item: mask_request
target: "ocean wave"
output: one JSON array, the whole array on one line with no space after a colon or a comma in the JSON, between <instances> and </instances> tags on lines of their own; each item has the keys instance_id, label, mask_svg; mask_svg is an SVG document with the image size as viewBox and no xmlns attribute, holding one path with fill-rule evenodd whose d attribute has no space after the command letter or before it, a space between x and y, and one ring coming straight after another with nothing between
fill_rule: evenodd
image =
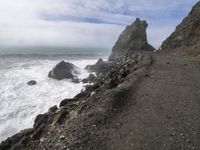
<instances>
[{"instance_id":1,"label":"ocean wave","mask_svg":"<svg viewBox=\"0 0 200 150\"><path fill-rule=\"evenodd\" d=\"M71 98L81 91L84 85L83 83L75 84L67 80L58 81L47 77L48 73L60 60L28 60L24 61L20 61L9 64L3 64L7 66L0 70L0 125L0 141L18 132L22 129L31 127L33 124L35 118L38 114L46 112L48 108L54 105L58 105L60 101L66 98ZM89 73L83 68L89 64L94 64L96 61L96 59L80 59L78 60L71 60L70 62L74 64L80 68L80 74L78 77L82 79L88 76ZM36 80L37 84L34 86L28 86L26 83L31 80Z\"/></svg>"}]
</instances>

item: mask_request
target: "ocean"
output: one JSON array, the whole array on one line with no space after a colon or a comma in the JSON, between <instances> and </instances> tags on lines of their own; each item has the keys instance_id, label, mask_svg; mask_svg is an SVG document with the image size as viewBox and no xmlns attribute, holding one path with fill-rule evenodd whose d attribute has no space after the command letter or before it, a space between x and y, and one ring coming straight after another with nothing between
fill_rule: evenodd
<instances>
[{"instance_id":1,"label":"ocean","mask_svg":"<svg viewBox=\"0 0 200 150\"><path fill-rule=\"evenodd\" d=\"M81 83L76 84L71 82L70 80L64 80L58 81L54 79L48 78L48 74L51 69L59 62L63 60L74 64L80 68L80 72L79 78L82 79L88 76L89 72L83 68L89 64L94 64L97 60L99 58L107 59L109 54L109 50L104 49L70 48L29 48L0 48L0 142L10 136L18 132L23 129L32 127L34 122L35 117L39 114L47 112L50 107L55 105L59 105L60 101L66 98L72 98L77 94L84 88L85 84ZM29 80L36 80L37 84L33 86L26 85Z\"/></svg>"}]
</instances>

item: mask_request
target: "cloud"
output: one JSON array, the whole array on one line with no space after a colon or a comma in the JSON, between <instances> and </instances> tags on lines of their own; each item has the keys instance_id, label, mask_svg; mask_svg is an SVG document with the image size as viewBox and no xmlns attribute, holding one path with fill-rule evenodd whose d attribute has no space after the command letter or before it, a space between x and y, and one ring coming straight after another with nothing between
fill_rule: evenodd
<instances>
[{"instance_id":1,"label":"cloud","mask_svg":"<svg viewBox=\"0 0 200 150\"><path fill-rule=\"evenodd\" d=\"M0 46L39 46L84 47L104 47L111 48L117 39L119 34L125 27L125 25L130 24L137 16L145 19L149 22L148 35L149 40L154 46L158 47L165 38L173 31L175 27L188 12L191 7L198 0L178 0L174 1L166 0L150 0L152 1L144 0L70 0L0 0Z\"/></svg>"}]
</instances>

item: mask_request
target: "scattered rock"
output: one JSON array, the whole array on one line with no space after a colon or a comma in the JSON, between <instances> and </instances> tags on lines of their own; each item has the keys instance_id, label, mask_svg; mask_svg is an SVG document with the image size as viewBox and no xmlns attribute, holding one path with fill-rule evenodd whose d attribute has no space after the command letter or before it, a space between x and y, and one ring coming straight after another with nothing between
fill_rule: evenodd
<instances>
[{"instance_id":1,"label":"scattered rock","mask_svg":"<svg viewBox=\"0 0 200 150\"><path fill-rule=\"evenodd\" d=\"M62 61L59 63L49 72L48 77L53 78L58 80L67 79L74 79L75 77L74 73L75 74L79 73L77 71L78 67L77 67L71 63L63 61Z\"/></svg>"},{"instance_id":2,"label":"scattered rock","mask_svg":"<svg viewBox=\"0 0 200 150\"><path fill-rule=\"evenodd\" d=\"M29 85L36 85L38 83L34 80L32 80L26 83Z\"/></svg>"}]
</instances>

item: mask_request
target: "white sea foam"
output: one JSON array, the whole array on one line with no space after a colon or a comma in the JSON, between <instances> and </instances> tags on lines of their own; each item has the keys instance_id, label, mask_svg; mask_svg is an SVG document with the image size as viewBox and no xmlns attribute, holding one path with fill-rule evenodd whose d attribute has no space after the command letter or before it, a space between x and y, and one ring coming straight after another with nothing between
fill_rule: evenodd
<instances>
[{"instance_id":1,"label":"white sea foam","mask_svg":"<svg viewBox=\"0 0 200 150\"><path fill-rule=\"evenodd\" d=\"M75 84L67 80L58 81L47 77L48 73L59 61L40 60L32 61L28 61L11 64L12 65L5 67L7 68L0 69L0 141L1 141L25 128L29 128L32 127L35 118L38 114L47 112L48 108L54 105L58 105L60 101L66 98L70 98L74 96L81 91L84 85L82 83L78 84ZM78 78L83 78L87 77L89 73L83 69L86 65L90 64L94 64L96 60L75 60L70 62L74 64L80 68L81 73ZM26 83L31 80L36 80L37 84L33 86L28 86Z\"/></svg>"}]
</instances>

